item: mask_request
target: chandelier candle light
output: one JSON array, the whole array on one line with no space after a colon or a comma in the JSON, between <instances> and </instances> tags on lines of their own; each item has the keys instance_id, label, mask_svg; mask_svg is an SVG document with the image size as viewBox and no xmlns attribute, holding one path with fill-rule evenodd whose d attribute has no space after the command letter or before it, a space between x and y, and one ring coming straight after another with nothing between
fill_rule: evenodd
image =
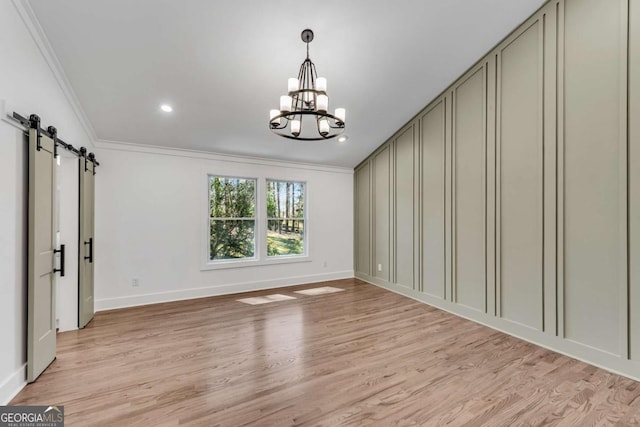
<instances>
[{"instance_id":1,"label":"chandelier candle light","mask_svg":"<svg viewBox=\"0 0 640 427\"><path fill-rule=\"evenodd\" d=\"M314 38L313 32L309 29L305 29L300 36L307 45L307 56L300 67L298 78L288 78L288 95L280 96L280 110L274 109L270 110L270 129L278 135L291 139L309 141L324 140L333 138L344 132L346 112L344 108L336 108L333 115L329 113L329 98L327 94L327 80L323 77L317 77L315 64L309 59L309 44Z\"/></svg>"}]
</instances>

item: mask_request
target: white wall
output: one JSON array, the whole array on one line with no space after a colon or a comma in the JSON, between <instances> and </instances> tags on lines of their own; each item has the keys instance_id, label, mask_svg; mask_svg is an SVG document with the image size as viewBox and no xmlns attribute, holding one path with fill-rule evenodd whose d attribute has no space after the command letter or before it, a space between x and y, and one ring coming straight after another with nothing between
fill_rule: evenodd
<instances>
[{"instance_id":1,"label":"white wall","mask_svg":"<svg viewBox=\"0 0 640 427\"><path fill-rule=\"evenodd\" d=\"M25 342L26 318L26 208L27 179L26 170L26 146L21 131L6 121L0 120L0 344L0 404L4 404L24 386L26 354ZM0 103L6 110L17 111L25 115L36 113L42 117L44 127L51 125L56 126L60 137L76 146L91 146L90 139L40 49L12 2L1 1L0 8ZM3 117L6 111L0 111Z\"/></svg>"},{"instance_id":2,"label":"white wall","mask_svg":"<svg viewBox=\"0 0 640 427\"><path fill-rule=\"evenodd\" d=\"M66 247L65 276L56 275L56 313L57 325L60 332L78 329L78 233L79 211L79 159L70 153L62 151L57 169L57 202L59 206L57 223L60 236L58 246L64 244Z\"/></svg>"},{"instance_id":3,"label":"white wall","mask_svg":"<svg viewBox=\"0 0 640 427\"><path fill-rule=\"evenodd\" d=\"M225 293L353 276L352 233L352 176L351 171L265 161L243 161L230 157L192 155L166 150L170 155L126 152L108 149L104 143L97 154L102 166L98 169L96 209L96 305L98 309ZM27 147L20 129L3 117L10 111L40 115L43 127L55 125L61 138L77 147L85 146L92 150L92 133L67 86L39 29L28 17L30 8L21 0L0 2L0 313L0 405L7 403L25 385L26 341L26 289ZM309 215L312 262L225 270L200 271L201 222L203 171L302 180L309 182ZM58 294L69 299L60 305L61 329L70 329L75 321L75 313L66 313L77 289L65 288ZM77 270L70 261L68 265L69 276L58 285L75 287ZM74 236L62 236L62 242L70 245L68 257L72 260L77 248ZM130 279L135 276L140 279L140 287L132 288Z\"/></svg>"},{"instance_id":4,"label":"white wall","mask_svg":"<svg viewBox=\"0 0 640 427\"><path fill-rule=\"evenodd\" d=\"M96 230L95 301L97 310L298 284L353 276L353 179L352 170L181 151L145 148L100 142L96 152L101 164L96 174ZM236 176L298 180L307 182L308 239L311 261L306 262L202 271L202 250L206 237L202 224L206 214L206 173ZM132 287L132 278L139 279L139 287Z\"/></svg>"}]
</instances>

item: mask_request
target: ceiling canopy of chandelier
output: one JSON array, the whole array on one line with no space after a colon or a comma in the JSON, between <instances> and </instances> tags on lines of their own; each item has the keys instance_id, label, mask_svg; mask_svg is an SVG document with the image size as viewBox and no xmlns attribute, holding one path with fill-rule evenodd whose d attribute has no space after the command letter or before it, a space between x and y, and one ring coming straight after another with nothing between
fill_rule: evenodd
<instances>
[{"instance_id":1,"label":"ceiling canopy of chandelier","mask_svg":"<svg viewBox=\"0 0 640 427\"><path fill-rule=\"evenodd\" d=\"M309 44L314 38L313 30L305 29L300 36L307 46L307 56L300 67L298 78L288 78L288 95L280 96L280 109L270 110L270 117L269 124L272 131L281 136L297 140L311 141L331 139L344 132L346 112L344 108L336 108L333 115L329 113L329 98L327 94L327 78L317 77L315 64L309 59Z\"/></svg>"}]
</instances>

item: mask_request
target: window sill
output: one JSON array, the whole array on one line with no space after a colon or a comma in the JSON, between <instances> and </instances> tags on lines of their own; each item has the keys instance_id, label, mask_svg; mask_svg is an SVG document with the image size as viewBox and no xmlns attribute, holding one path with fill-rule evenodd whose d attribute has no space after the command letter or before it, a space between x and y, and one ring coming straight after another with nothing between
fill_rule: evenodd
<instances>
[{"instance_id":1,"label":"window sill","mask_svg":"<svg viewBox=\"0 0 640 427\"><path fill-rule=\"evenodd\" d=\"M209 262L201 266L201 271L238 268L254 267L263 266L295 263L308 262L312 262L312 258L306 255L302 256L291 256L271 257L264 259L240 260Z\"/></svg>"}]
</instances>

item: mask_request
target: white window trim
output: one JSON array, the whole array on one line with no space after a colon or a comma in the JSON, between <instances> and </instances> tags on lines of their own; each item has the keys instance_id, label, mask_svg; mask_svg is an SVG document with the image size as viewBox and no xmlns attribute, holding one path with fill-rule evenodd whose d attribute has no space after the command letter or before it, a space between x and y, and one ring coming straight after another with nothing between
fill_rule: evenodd
<instances>
[{"instance_id":1,"label":"white window trim","mask_svg":"<svg viewBox=\"0 0 640 427\"><path fill-rule=\"evenodd\" d=\"M265 259L272 261L283 259L287 259L291 260L301 258L308 258L308 238L309 234L308 223L308 181L291 179L279 179L267 177L264 182L265 190L264 211L265 218L264 222L265 234L264 249ZM268 219L266 209L267 202L266 197L266 189L268 181L291 182L302 183L304 191L303 198L304 196L304 215L302 219L304 222L303 249L303 254L297 255L285 255L267 256L267 243L266 239L268 230Z\"/></svg>"},{"instance_id":2,"label":"white window trim","mask_svg":"<svg viewBox=\"0 0 640 427\"><path fill-rule=\"evenodd\" d=\"M205 197L205 204L204 213L206 218L205 235L206 237L204 246L205 254L204 259L207 265L231 264L255 261L259 260L260 234L260 225L258 216L259 190L259 179L254 177L242 176L233 176L226 174L219 174L207 173L205 183L206 188ZM245 258L225 260L209 260L210 242L210 222L211 218L209 212L210 201L209 186L211 177L252 180L255 181L254 208L255 212L254 223L254 256Z\"/></svg>"},{"instance_id":3,"label":"white window trim","mask_svg":"<svg viewBox=\"0 0 640 427\"><path fill-rule=\"evenodd\" d=\"M201 211L202 218L201 245L201 271L239 268L310 262L314 260L310 257L309 241L310 230L309 226L308 203L309 183L305 180L288 177L271 178L263 175L251 176L245 176L214 172L208 170L203 173L203 189L204 196ZM209 179L212 176L232 178L251 179L256 180L256 203L255 246L254 257L241 259L209 261L209 254ZM303 182L305 191L304 197L305 211L304 219L305 223L304 248L304 255L293 255L267 256L267 247L266 232L267 228L266 189L268 180L273 181Z\"/></svg>"}]
</instances>

